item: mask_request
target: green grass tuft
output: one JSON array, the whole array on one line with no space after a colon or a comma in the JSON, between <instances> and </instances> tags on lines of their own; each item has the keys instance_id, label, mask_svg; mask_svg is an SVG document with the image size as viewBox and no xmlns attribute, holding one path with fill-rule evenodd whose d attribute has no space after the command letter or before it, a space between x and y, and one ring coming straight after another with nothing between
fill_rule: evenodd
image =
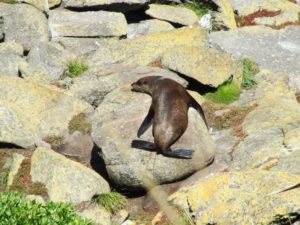
<instances>
[{"instance_id":1,"label":"green grass tuft","mask_svg":"<svg viewBox=\"0 0 300 225\"><path fill-rule=\"evenodd\" d=\"M72 134L76 131L78 131L82 133L83 134L90 133L91 129L91 124L88 119L84 113L81 113L73 117L69 123L68 129L70 134Z\"/></svg>"},{"instance_id":2,"label":"green grass tuft","mask_svg":"<svg viewBox=\"0 0 300 225\"><path fill-rule=\"evenodd\" d=\"M202 2L198 2L194 0L195 1L189 1L179 5L180 6L182 6L191 10L195 12L198 17L200 18L204 15L208 13L210 11L212 11L212 9L209 5L205 4Z\"/></svg>"},{"instance_id":3,"label":"green grass tuft","mask_svg":"<svg viewBox=\"0 0 300 225\"><path fill-rule=\"evenodd\" d=\"M239 99L240 93L240 89L238 85L238 84L233 81L227 81L220 85L215 92L209 92L204 95L206 98L210 100L215 102L220 103L228 104L234 101Z\"/></svg>"},{"instance_id":4,"label":"green grass tuft","mask_svg":"<svg viewBox=\"0 0 300 225\"><path fill-rule=\"evenodd\" d=\"M104 193L99 195L95 197L95 201L104 208L108 211L114 214L118 212L119 210L124 209L127 203L127 202L126 198L122 195L116 192L112 192L108 193Z\"/></svg>"},{"instance_id":5,"label":"green grass tuft","mask_svg":"<svg viewBox=\"0 0 300 225\"><path fill-rule=\"evenodd\" d=\"M245 59L242 59L243 65L243 74L242 83L242 87L248 89L256 85L256 82L254 78L255 74L257 74L259 71L258 65L254 62L247 58L243 58Z\"/></svg>"},{"instance_id":6,"label":"green grass tuft","mask_svg":"<svg viewBox=\"0 0 300 225\"><path fill-rule=\"evenodd\" d=\"M66 72L63 76L62 79L66 78L64 77L68 77L72 78L80 76L83 73L88 69L88 65L81 60L77 59L74 59L67 62L67 66L68 70Z\"/></svg>"},{"instance_id":7,"label":"green grass tuft","mask_svg":"<svg viewBox=\"0 0 300 225\"><path fill-rule=\"evenodd\" d=\"M64 203L60 203L48 202L44 204L39 203L34 200L30 200L25 197L25 195L15 192L2 192L0 195L0 225L8 224L29 225L33 224L46 225L52 224L81 225L93 225L90 221L83 219L78 215L76 213L73 206L70 204Z\"/></svg>"}]
</instances>

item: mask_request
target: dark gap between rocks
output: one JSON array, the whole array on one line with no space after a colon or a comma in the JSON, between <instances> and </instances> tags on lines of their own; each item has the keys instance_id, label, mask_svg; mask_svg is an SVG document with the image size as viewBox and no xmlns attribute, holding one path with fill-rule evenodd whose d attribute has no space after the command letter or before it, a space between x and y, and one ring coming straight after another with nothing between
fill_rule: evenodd
<instances>
[{"instance_id":1,"label":"dark gap between rocks","mask_svg":"<svg viewBox=\"0 0 300 225\"><path fill-rule=\"evenodd\" d=\"M3 33L1 33L2 32L4 32L3 27L4 29L4 18L1 16L0 16L0 42L4 42L5 38L5 34Z\"/></svg>"},{"instance_id":2,"label":"dark gap between rocks","mask_svg":"<svg viewBox=\"0 0 300 225\"><path fill-rule=\"evenodd\" d=\"M22 73L19 69L18 71L18 76L19 78L23 78Z\"/></svg>"},{"instance_id":3,"label":"dark gap between rocks","mask_svg":"<svg viewBox=\"0 0 300 225\"><path fill-rule=\"evenodd\" d=\"M286 215L276 215L275 218L270 224L279 225L288 225L293 224L300 221L300 211L296 212L292 212Z\"/></svg>"},{"instance_id":4,"label":"dark gap between rocks","mask_svg":"<svg viewBox=\"0 0 300 225\"><path fill-rule=\"evenodd\" d=\"M30 51L31 50L24 50L23 52L23 56L26 56L24 57L28 56L28 55Z\"/></svg>"},{"instance_id":5,"label":"dark gap between rocks","mask_svg":"<svg viewBox=\"0 0 300 225\"><path fill-rule=\"evenodd\" d=\"M105 5L93 6L75 7L73 6L65 7L66 9L78 12L95 11L103 10L105 11L120 12L125 13L131 11L137 10L145 7L143 4L129 4L131 5L124 3L111 3L113 4Z\"/></svg>"},{"instance_id":6,"label":"dark gap between rocks","mask_svg":"<svg viewBox=\"0 0 300 225\"><path fill-rule=\"evenodd\" d=\"M138 23L145 20L153 19L153 18L149 16L146 13L145 15L145 10L148 8L144 7L138 10L132 11L125 13L125 16L128 24L134 23Z\"/></svg>"},{"instance_id":7,"label":"dark gap between rocks","mask_svg":"<svg viewBox=\"0 0 300 225\"><path fill-rule=\"evenodd\" d=\"M13 149L25 149L23 148L22 147L12 143L4 142L0 142L0 149L4 148Z\"/></svg>"},{"instance_id":8,"label":"dark gap between rocks","mask_svg":"<svg viewBox=\"0 0 300 225\"><path fill-rule=\"evenodd\" d=\"M174 72L182 78L188 81L188 86L185 88L189 90L198 92L201 95L203 95L209 92L214 92L218 89L213 87L212 87L208 85L203 84L197 80L193 78L178 72L173 70L170 71Z\"/></svg>"},{"instance_id":9,"label":"dark gap between rocks","mask_svg":"<svg viewBox=\"0 0 300 225\"><path fill-rule=\"evenodd\" d=\"M90 164L93 170L94 170L99 174L106 180L109 182L111 182L110 181L106 168L104 160L100 157L99 152L101 151L95 144L94 146L91 153L91 157Z\"/></svg>"}]
</instances>

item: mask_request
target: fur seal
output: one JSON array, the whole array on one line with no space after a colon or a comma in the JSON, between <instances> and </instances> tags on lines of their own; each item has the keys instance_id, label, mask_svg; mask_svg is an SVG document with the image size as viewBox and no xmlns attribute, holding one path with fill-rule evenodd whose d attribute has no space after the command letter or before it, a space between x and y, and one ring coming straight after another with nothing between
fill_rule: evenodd
<instances>
[{"instance_id":1,"label":"fur seal","mask_svg":"<svg viewBox=\"0 0 300 225\"><path fill-rule=\"evenodd\" d=\"M154 148L166 156L181 158L191 159L193 154L193 150L183 149L170 149L171 146L182 136L186 129L188 124L188 108L192 107L197 110L207 126L207 124L204 113L201 107L197 102L186 90L182 85L171 79L165 78L161 76L146 76L131 84L132 88L132 91L145 93L152 96L152 102L147 115L138 130L137 135L139 137L153 124L152 132L154 139Z\"/></svg>"}]
</instances>

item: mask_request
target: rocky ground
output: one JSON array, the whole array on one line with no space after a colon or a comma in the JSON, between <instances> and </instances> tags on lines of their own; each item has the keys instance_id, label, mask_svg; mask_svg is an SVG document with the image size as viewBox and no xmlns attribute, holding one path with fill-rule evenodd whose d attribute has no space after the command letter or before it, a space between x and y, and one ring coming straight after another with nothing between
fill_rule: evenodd
<instances>
[{"instance_id":1,"label":"rocky ground","mask_svg":"<svg viewBox=\"0 0 300 225\"><path fill-rule=\"evenodd\" d=\"M45 1L25 0L0 0L0 191L18 191L41 201L69 202L75 205L78 214L98 225L133 224L295 224L300 224L300 104L300 2L284 0L227 0L198 1L194 2L134 0L49 0ZM187 130L174 146L195 149L193 160L170 158L149 151L145 151L131 147L132 140L140 141L135 134L148 110L152 98L144 94L131 92L130 84L140 77L158 75L173 79L182 84L203 107L210 129L206 129L205 124L193 109L189 109L189 124ZM104 203L96 204L95 198L118 191L127 197L127 205L120 204L118 210L109 210ZM210 96L223 88L238 90L238 96L233 101L218 103ZM259 68L253 80L246 80L247 68L245 58ZM150 129L140 139L151 142L153 138Z\"/></svg>"}]
</instances>

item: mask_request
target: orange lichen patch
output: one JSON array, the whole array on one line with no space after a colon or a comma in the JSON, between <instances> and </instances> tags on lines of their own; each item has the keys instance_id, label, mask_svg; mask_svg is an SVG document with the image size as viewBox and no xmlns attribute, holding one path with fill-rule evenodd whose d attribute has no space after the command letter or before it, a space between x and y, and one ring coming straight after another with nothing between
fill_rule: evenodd
<instances>
[{"instance_id":1,"label":"orange lichen patch","mask_svg":"<svg viewBox=\"0 0 300 225\"><path fill-rule=\"evenodd\" d=\"M162 67L161 60L159 59L156 60L148 64L148 66L153 67L163 68Z\"/></svg>"},{"instance_id":2,"label":"orange lichen patch","mask_svg":"<svg viewBox=\"0 0 300 225\"><path fill-rule=\"evenodd\" d=\"M233 134L231 135L238 137L243 138L245 135L243 131L243 129L241 125L239 126L234 127L231 133Z\"/></svg>"},{"instance_id":3,"label":"orange lichen patch","mask_svg":"<svg viewBox=\"0 0 300 225\"><path fill-rule=\"evenodd\" d=\"M295 21L297 22L287 22L277 26L271 26L271 28L276 29L282 29L288 26L295 25L300 26L300 21Z\"/></svg>"},{"instance_id":4,"label":"orange lichen patch","mask_svg":"<svg viewBox=\"0 0 300 225\"><path fill-rule=\"evenodd\" d=\"M270 11L263 9L264 10L260 10L246 16L236 18L236 20L238 27L248 26L252 26L257 24L254 21L255 18L264 17L274 17L280 14L281 12L281 10L275 11Z\"/></svg>"}]
</instances>

